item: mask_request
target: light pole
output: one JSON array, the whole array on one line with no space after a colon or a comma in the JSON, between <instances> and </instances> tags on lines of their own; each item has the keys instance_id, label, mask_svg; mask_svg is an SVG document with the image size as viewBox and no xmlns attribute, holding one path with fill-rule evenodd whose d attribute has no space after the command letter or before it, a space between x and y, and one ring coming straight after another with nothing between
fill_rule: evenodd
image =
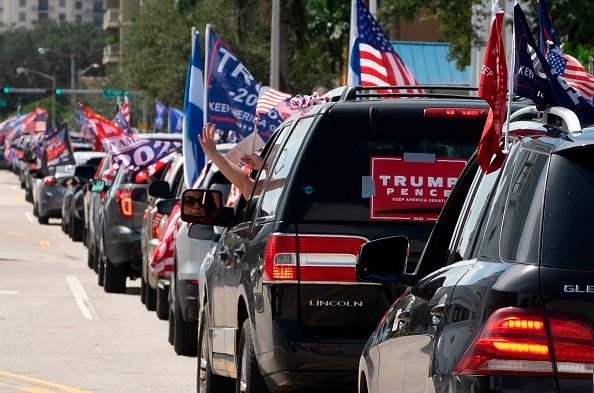
<instances>
[{"instance_id":1,"label":"light pole","mask_svg":"<svg viewBox=\"0 0 594 393\"><path fill-rule=\"evenodd\" d=\"M49 52L53 52L70 58L71 76L71 89L75 89L76 81L76 76L75 55L73 54L69 54L49 48L41 47L42 48L38 48L38 52L43 55Z\"/></svg>"},{"instance_id":2,"label":"light pole","mask_svg":"<svg viewBox=\"0 0 594 393\"><path fill-rule=\"evenodd\" d=\"M94 68L96 69L101 67L101 65L97 63L93 63L87 67L77 72L77 80L80 80L81 76L83 75L90 70Z\"/></svg>"},{"instance_id":3,"label":"light pole","mask_svg":"<svg viewBox=\"0 0 594 393\"><path fill-rule=\"evenodd\" d=\"M55 77L38 71L21 67L18 67L16 70L17 74L30 73L36 74L43 77L52 80L52 127L55 131L56 127L55 117L56 103L56 96L55 92L56 86L56 81Z\"/></svg>"}]
</instances>

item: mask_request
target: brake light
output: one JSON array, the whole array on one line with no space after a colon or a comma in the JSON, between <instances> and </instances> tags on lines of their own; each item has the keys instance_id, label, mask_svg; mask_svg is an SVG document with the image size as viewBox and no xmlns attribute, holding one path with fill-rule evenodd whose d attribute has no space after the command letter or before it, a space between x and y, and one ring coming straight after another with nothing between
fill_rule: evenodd
<instances>
[{"instance_id":1,"label":"brake light","mask_svg":"<svg viewBox=\"0 0 594 393\"><path fill-rule=\"evenodd\" d=\"M159 212L154 212L153 217L151 225L151 230L152 238L155 239L159 239L160 229L160 223L163 217L163 214Z\"/></svg>"},{"instance_id":2,"label":"brake light","mask_svg":"<svg viewBox=\"0 0 594 393\"><path fill-rule=\"evenodd\" d=\"M477 336L462 357L454 369L453 374L492 375L554 376L556 367L557 374L567 377L582 378L592 378L594 362L594 334L588 321L572 315L551 314L548 321L548 329L541 311L516 308L509 308L496 310L489 318ZM549 348L552 341L553 351ZM553 359L556 363L554 368Z\"/></svg>"},{"instance_id":3,"label":"brake light","mask_svg":"<svg viewBox=\"0 0 594 393\"><path fill-rule=\"evenodd\" d=\"M52 186L56 184L56 178L52 176L48 176L43 179L43 184L47 186Z\"/></svg>"},{"instance_id":4,"label":"brake light","mask_svg":"<svg viewBox=\"0 0 594 393\"><path fill-rule=\"evenodd\" d=\"M486 119L488 111L483 109L467 108L426 108L424 111L424 117L451 118L484 118Z\"/></svg>"},{"instance_id":5,"label":"brake light","mask_svg":"<svg viewBox=\"0 0 594 393\"><path fill-rule=\"evenodd\" d=\"M131 190L125 189L120 190L116 190L115 194L115 198L119 205L122 216L128 218L133 218L133 207L131 195Z\"/></svg>"},{"instance_id":6,"label":"brake light","mask_svg":"<svg viewBox=\"0 0 594 393\"><path fill-rule=\"evenodd\" d=\"M264 258L264 280L292 280L326 282L355 282L355 263L359 248L366 240L359 237L320 235L272 235L268 240Z\"/></svg>"}]
</instances>

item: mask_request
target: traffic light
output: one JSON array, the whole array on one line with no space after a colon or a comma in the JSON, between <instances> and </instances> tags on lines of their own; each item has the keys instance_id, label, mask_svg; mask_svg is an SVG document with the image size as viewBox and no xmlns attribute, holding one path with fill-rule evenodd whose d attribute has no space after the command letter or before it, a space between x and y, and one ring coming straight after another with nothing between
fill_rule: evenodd
<instances>
[{"instance_id":1,"label":"traffic light","mask_svg":"<svg viewBox=\"0 0 594 393\"><path fill-rule=\"evenodd\" d=\"M10 93L10 89L11 91L10 87L4 87L3 90L4 93L6 94Z\"/></svg>"},{"instance_id":2,"label":"traffic light","mask_svg":"<svg viewBox=\"0 0 594 393\"><path fill-rule=\"evenodd\" d=\"M60 88L56 88L55 90L55 94L57 95L61 95L62 93L62 89Z\"/></svg>"},{"instance_id":3,"label":"traffic light","mask_svg":"<svg viewBox=\"0 0 594 393\"><path fill-rule=\"evenodd\" d=\"M61 95L63 91L62 90L61 88L56 88L54 89L47 89L45 90L46 94L50 94Z\"/></svg>"}]
</instances>

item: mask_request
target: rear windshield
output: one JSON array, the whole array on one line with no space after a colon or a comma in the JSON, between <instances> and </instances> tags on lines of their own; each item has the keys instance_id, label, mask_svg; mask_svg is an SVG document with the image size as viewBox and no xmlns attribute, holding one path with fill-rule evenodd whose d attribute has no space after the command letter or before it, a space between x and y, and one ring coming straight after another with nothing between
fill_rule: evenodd
<instances>
[{"instance_id":1,"label":"rear windshield","mask_svg":"<svg viewBox=\"0 0 594 393\"><path fill-rule=\"evenodd\" d=\"M381 117L377 129L371 129L369 116L333 116L331 114L322 119L312 141L308 141L308 149L303 168L299 175L298 189L293 205L292 216L297 221L364 221L375 220L398 221L436 221L440 211L465 164L477 147L485 122L485 118L463 118Z\"/></svg>"},{"instance_id":2,"label":"rear windshield","mask_svg":"<svg viewBox=\"0 0 594 393\"><path fill-rule=\"evenodd\" d=\"M543 239L542 244L542 266L587 270L594 270L594 241L592 241L592 224L594 220L594 171L593 148L580 148L566 151L562 155L553 155L552 159L545 200Z\"/></svg>"}]
</instances>

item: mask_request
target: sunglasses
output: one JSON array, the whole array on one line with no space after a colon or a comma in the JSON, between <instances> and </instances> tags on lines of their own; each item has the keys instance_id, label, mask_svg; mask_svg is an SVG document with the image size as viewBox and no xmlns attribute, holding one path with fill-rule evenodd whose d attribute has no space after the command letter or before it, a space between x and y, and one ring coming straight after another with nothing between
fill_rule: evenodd
<instances>
[{"instance_id":1,"label":"sunglasses","mask_svg":"<svg viewBox=\"0 0 594 393\"><path fill-rule=\"evenodd\" d=\"M184 206L188 207L192 207L197 203L199 203L199 199L195 198L191 196L188 196L184 198Z\"/></svg>"}]
</instances>

